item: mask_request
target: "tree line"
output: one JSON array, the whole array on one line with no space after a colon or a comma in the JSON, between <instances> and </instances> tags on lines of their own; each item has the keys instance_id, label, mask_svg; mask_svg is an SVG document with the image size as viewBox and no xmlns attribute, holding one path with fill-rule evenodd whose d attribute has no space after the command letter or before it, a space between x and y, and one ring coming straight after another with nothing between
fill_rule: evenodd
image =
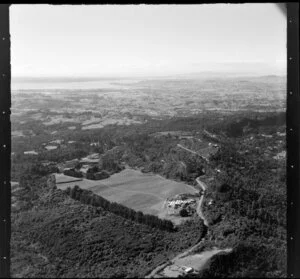
<instances>
[{"instance_id":1,"label":"tree line","mask_svg":"<svg viewBox=\"0 0 300 279\"><path fill-rule=\"evenodd\" d=\"M76 184L72 189L69 186L65 191L70 197L83 203L86 204L98 207L102 207L102 208L115 214L130 220L143 224L153 227L168 231L174 231L175 229L173 223L170 221L161 219L156 216L142 213L141 211L137 211L115 202L111 202L104 198L100 196L95 194L91 191L82 189Z\"/></svg>"}]
</instances>

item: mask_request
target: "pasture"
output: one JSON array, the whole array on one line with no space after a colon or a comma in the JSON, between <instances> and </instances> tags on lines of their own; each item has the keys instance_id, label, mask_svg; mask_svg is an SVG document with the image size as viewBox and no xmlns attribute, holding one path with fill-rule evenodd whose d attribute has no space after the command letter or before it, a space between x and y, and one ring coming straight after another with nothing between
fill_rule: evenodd
<instances>
[{"instance_id":1,"label":"pasture","mask_svg":"<svg viewBox=\"0 0 300 279\"><path fill-rule=\"evenodd\" d=\"M96 194L100 195L110 201L117 202L138 211L142 211L144 213L156 215L162 218L169 218L165 213L165 200L169 197L171 197L181 193L197 193L197 190L191 186L186 184L166 179L158 175L152 174L146 174L136 170L130 169L126 169L121 172L113 175L105 180L95 181L84 179L81 181L71 181L66 183L56 184L58 188L63 190L69 187L73 187L76 185L83 189L87 189L92 191ZM174 215L171 219L174 220Z\"/></svg>"}]
</instances>

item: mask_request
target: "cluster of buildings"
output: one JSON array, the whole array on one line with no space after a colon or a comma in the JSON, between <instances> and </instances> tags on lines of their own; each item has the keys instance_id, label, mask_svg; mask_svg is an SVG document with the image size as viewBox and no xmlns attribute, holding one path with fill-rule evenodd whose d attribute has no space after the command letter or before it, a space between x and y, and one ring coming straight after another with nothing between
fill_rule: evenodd
<instances>
[{"instance_id":1,"label":"cluster of buildings","mask_svg":"<svg viewBox=\"0 0 300 279\"><path fill-rule=\"evenodd\" d=\"M17 210L18 210L26 203L18 198L22 195L22 189L19 184L20 183L11 181L11 207L12 211Z\"/></svg>"},{"instance_id":2,"label":"cluster of buildings","mask_svg":"<svg viewBox=\"0 0 300 279\"><path fill-rule=\"evenodd\" d=\"M177 200L169 201L168 203L168 207L174 207L175 209L182 206L183 205L188 205L196 202L194 201L196 200L190 199L186 199L188 200Z\"/></svg>"},{"instance_id":3,"label":"cluster of buildings","mask_svg":"<svg viewBox=\"0 0 300 279\"><path fill-rule=\"evenodd\" d=\"M278 160L282 160L286 158L286 151L284 150L280 152L272 158L274 158L274 159Z\"/></svg>"},{"instance_id":4,"label":"cluster of buildings","mask_svg":"<svg viewBox=\"0 0 300 279\"><path fill-rule=\"evenodd\" d=\"M42 144L43 148L49 151L58 149L59 148L63 148L67 146L67 144L71 144L75 143L75 141L68 141L67 143L63 140L57 139L58 140L54 140L47 143L44 143ZM24 151L24 155L38 155L39 153L37 151L33 150L29 151Z\"/></svg>"},{"instance_id":5,"label":"cluster of buildings","mask_svg":"<svg viewBox=\"0 0 300 279\"><path fill-rule=\"evenodd\" d=\"M52 150L54 150L58 148L59 146L60 148L62 144L63 146L64 140L56 139L58 140L54 140L47 143L43 143L44 148L49 151Z\"/></svg>"},{"instance_id":6,"label":"cluster of buildings","mask_svg":"<svg viewBox=\"0 0 300 279\"><path fill-rule=\"evenodd\" d=\"M209 141L208 146L211 146L217 148L220 146L218 144L214 144L210 142Z\"/></svg>"},{"instance_id":7,"label":"cluster of buildings","mask_svg":"<svg viewBox=\"0 0 300 279\"><path fill-rule=\"evenodd\" d=\"M98 165L100 157L99 153L94 153L80 159L75 159L66 161L63 163L58 164L59 171L62 172L66 170L73 169L73 168L82 169L82 171L84 171L90 167L94 167L94 166Z\"/></svg>"},{"instance_id":8,"label":"cluster of buildings","mask_svg":"<svg viewBox=\"0 0 300 279\"><path fill-rule=\"evenodd\" d=\"M171 200L167 200L167 202L166 202L168 214L173 215L179 215L181 210L184 209L185 209L188 216L192 215L195 211L196 207L196 200L192 198L182 199L179 197L175 197L175 198Z\"/></svg>"},{"instance_id":9,"label":"cluster of buildings","mask_svg":"<svg viewBox=\"0 0 300 279\"><path fill-rule=\"evenodd\" d=\"M189 274L195 273L195 271L193 267L177 265L178 264L174 264L170 266L168 266L164 269L162 273L157 276L159 279L161 276L165 277L169 277L176 278L180 276L183 276Z\"/></svg>"},{"instance_id":10,"label":"cluster of buildings","mask_svg":"<svg viewBox=\"0 0 300 279\"><path fill-rule=\"evenodd\" d=\"M73 144L77 141L70 140L66 142L65 140L61 139L57 139L52 141L51 141L47 143L44 143L42 144L45 149L49 151L52 150L58 149L59 148L63 148L67 147L67 144Z\"/></svg>"},{"instance_id":11,"label":"cluster of buildings","mask_svg":"<svg viewBox=\"0 0 300 279\"><path fill-rule=\"evenodd\" d=\"M58 164L57 166L60 172L70 176L81 177L87 177L88 172L94 172L90 170L96 170L98 166L100 157L99 153L93 153L83 158L70 160L63 163Z\"/></svg>"}]
</instances>

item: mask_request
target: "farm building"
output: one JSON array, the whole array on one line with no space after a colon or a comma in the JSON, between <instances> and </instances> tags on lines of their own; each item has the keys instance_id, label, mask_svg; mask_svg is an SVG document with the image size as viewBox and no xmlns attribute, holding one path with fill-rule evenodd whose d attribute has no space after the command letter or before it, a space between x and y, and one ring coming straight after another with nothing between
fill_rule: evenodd
<instances>
[{"instance_id":1,"label":"farm building","mask_svg":"<svg viewBox=\"0 0 300 279\"><path fill-rule=\"evenodd\" d=\"M12 193L16 192L21 189L18 182L15 182L11 181L11 191Z\"/></svg>"},{"instance_id":2,"label":"farm building","mask_svg":"<svg viewBox=\"0 0 300 279\"><path fill-rule=\"evenodd\" d=\"M74 168L79 162L79 160L78 159L74 159L72 160L67 161L64 163L64 167L67 168Z\"/></svg>"},{"instance_id":3,"label":"farm building","mask_svg":"<svg viewBox=\"0 0 300 279\"><path fill-rule=\"evenodd\" d=\"M213 205L214 202L211 198L208 203L208 206Z\"/></svg>"},{"instance_id":4,"label":"farm building","mask_svg":"<svg viewBox=\"0 0 300 279\"><path fill-rule=\"evenodd\" d=\"M86 165L82 165L79 171L83 174L86 174L90 167L89 165L85 164Z\"/></svg>"},{"instance_id":5,"label":"farm building","mask_svg":"<svg viewBox=\"0 0 300 279\"><path fill-rule=\"evenodd\" d=\"M81 159L80 162L81 163L87 163L94 164L98 164L100 157L99 153L95 153L88 155L88 156Z\"/></svg>"},{"instance_id":6,"label":"farm building","mask_svg":"<svg viewBox=\"0 0 300 279\"><path fill-rule=\"evenodd\" d=\"M44 147L46 148L44 149L50 150L54 150L58 148L56 145L48 145Z\"/></svg>"},{"instance_id":7,"label":"farm building","mask_svg":"<svg viewBox=\"0 0 300 279\"><path fill-rule=\"evenodd\" d=\"M191 215L195 210L196 204L196 200L192 198L184 199L180 199L176 198L178 199L168 200L167 201L167 206L168 214L173 214L178 215L182 209L184 209L186 210L188 215Z\"/></svg>"},{"instance_id":8,"label":"farm building","mask_svg":"<svg viewBox=\"0 0 300 279\"><path fill-rule=\"evenodd\" d=\"M37 152L33 150L31 151L25 151L24 154L27 155L38 155L38 152Z\"/></svg>"},{"instance_id":9,"label":"farm building","mask_svg":"<svg viewBox=\"0 0 300 279\"><path fill-rule=\"evenodd\" d=\"M100 146L100 143L98 142L92 142L91 141L90 146Z\"/></svg>"},{"instance_id":10,"label":"farm building","mask_svg":"<svg viewBox=\"0 0 300 279\"><path fill-rule=\"evenodd\" d=\"M273 158L277 160L284 159L286 158L286 151L285 150L279 153L275 156Z\"/></svg>"},{"instance_id":11,"label":"farm building","mask_svg":"<svg viewBox=\"0 0 300 279\"><path fill-rule=\"evenodd\" d=\"M54 164L55 166L55 162L47 161L49 160L43 160L45 161L41 161L41 165L45 166L44 167Z\"/></svg>"},{"instance_id":12,"label":"farm building","mask_svg":"<svg viewBox=\"0 0 300 279\"><path fill-rule=\"evenodd\" d=\"M62 144L64 140L54 140L52 141L48 142L51 144Z\"/></svg>"},{"instance_id":13,"label":"farm building","mask_svg":"<svg viewBox=\"0 0 300 279\"><path fill-rule=\"evenodd\" d=\"M66 161L63 163L61 163L57 164L57 166L60 172L62 172L66 170L74 168L79 164L79 160L78 159L74 159L72 160Z\"/></svg>"},{"instance_id":14,"label":"farm building","mask_svg":"<svg viewBox=\"0 0 300 279\"><path fill-rule=\"evenodd\" d=\"M262 137L267 138L272 138L274 136L271 135L261 134Z\"/></svg>"},{"instance_id":15,"label":"farm building","mask_svg":"<svg viewBox=\"0 0 300 279\"><path fill-rule=\"evenodd\" d=\"M190 204L195 203L195 200L191 199L187 199L189 200L174 200L169 202L168 205L170 207L175 207L175 208L182 205L186 204Z\"/></svg>"},{"instance_id":16,"label":"farm building","mask_svg":"<svg viewBox=\"0 0 300 279\"><path fill-rule=\"evenodd\" d=\"M191 267L182 267L183 271L186 273L190 273L194 271L195 270Z\"/></svg>"},{"instance_id":17,"label":"farm building","mask_svg":"<svg viewBox=\"0 0 300 279\"><path fill-rule=\"evenodd\" d=\"M286 133L284 132L282 133L280 132L275 133L279 136L286 136Z\"/></svg>"}]
</instances>

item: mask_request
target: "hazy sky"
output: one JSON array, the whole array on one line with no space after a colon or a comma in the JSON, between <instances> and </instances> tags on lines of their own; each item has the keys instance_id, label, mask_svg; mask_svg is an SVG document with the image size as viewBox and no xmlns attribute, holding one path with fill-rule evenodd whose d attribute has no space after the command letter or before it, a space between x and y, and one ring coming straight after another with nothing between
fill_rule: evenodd
<instances>
[{"instance_id":1,"label":"hazy sky","mask_svg":"<svg viewBox=\"0 0 300 279\"><path fill-rule=\"evenodd\" d=\"M11 52L12 76L76 76L143 75L160 75L206 71L221 71L251 72L259 74L275 74L284 72L286 65L286 17L275 4L212 4L208 5L128 5L124 6L114 5L65 5L61 6L41 5L11 5L10 12Z\"/></svg>"}]
</instances>

